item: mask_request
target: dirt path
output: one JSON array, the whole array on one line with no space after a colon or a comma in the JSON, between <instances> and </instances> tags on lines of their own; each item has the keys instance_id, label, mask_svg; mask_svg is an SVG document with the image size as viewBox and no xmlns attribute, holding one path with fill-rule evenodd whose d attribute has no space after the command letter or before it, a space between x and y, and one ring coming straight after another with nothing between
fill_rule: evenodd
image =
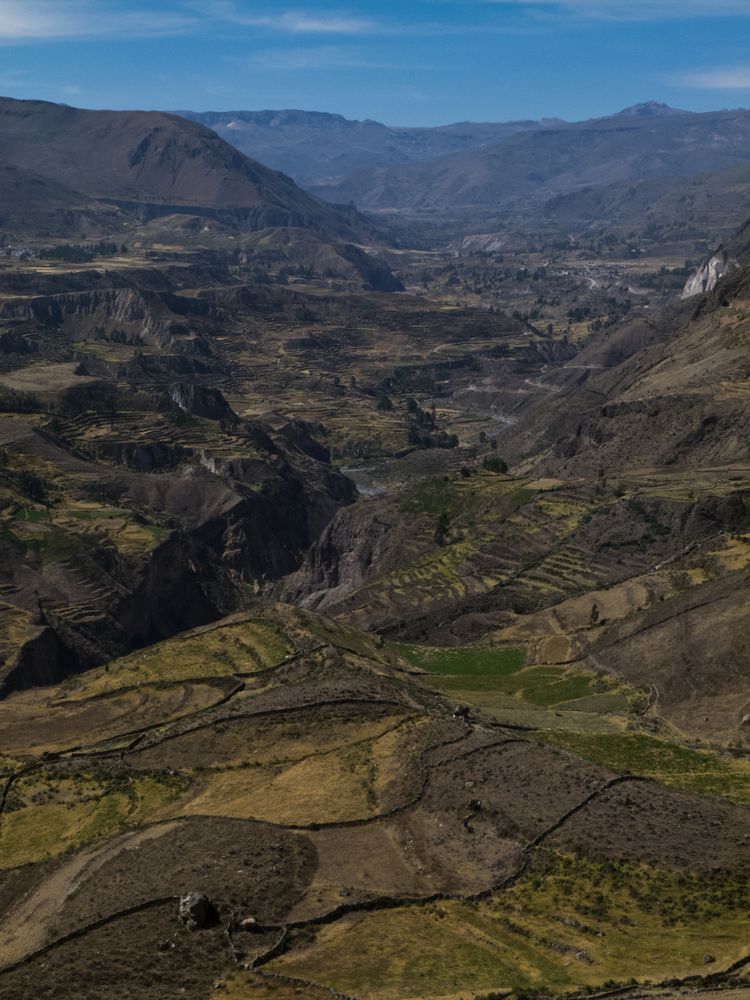
<instances>
[{"instance_id":1,"label":"dirt path","mask_svg":"<svg viewBox=\"0 0 750 1000\"><path fill-rule=\"evenodd\" d=\"M98 847L86 850L75 856L49 876L11 909L4 919L3 936L0 942L0 968L16 963L44 946L47 942L52 924L62 913L67 899L75 892L85 876L89 877L121 851L136 849L141 843L158 838L170 832L179 824L176 820L118 837Z\"/></svg>"}]
</instances>

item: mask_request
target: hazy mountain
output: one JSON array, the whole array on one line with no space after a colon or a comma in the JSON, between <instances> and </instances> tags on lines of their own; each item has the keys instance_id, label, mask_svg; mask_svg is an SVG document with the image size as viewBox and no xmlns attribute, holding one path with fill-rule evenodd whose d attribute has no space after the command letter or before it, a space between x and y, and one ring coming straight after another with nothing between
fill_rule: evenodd
<instances>
[{"instance_id":1,"label":"hazy mountain","mask_svg":"<svg viewBox=\"0 0 750 1000\"><path fill-rule=\"evenodd\" d=\"M352 228L342 215L303 192L289 178L247 158L204 126L173 115L157 112L88 111L44 102L0 99L0 138L4 159L14 167L31 171L51 181L147 218L172 212L219 216L250 229L291 225L351 238ZM50 199L52 189L30 186L24 202L27 209L36 204L35 197ZM54 199L67 200L58 187Z\"/></svg>"},{"instance_id":2,"label":"hazy mountain","mask_svg":"<svg viewBox=\"0 0 750 1000\"><path fill-rule=\"evenodd\" d=\"M750 208L750 163L744 163L726 170L686 177L665 177L585 188L555 196L544 205L544 215L568 229L579 231L612 231L613 227L629 231L658 230L662 237L671 232L687 233L693 230L697 239L705 232L733 234L736 228L738 205L742 204Z\"/></svg>"},{"instance_id":3,"label":"hazy mountain","mask_svg":"<svg viewBox=\"0 0 750 1000\"><path fill-rule=\"evenodd\" d=\"M340 115L296 110L281 111L177 112L185 117L207 126L246 154L290 175L300 184L311 187L341 183L348 175L361 169L422 162L445 155L475 150L519 132L535 130L548 126L547 122L521 121L502 123L480 123L466 122L433 128L390 127L372 120L352 121Z\"/></svg>"},{"instance_id":4,"label":"hazy mountain","mask_svg":"<svg viewBox=\"0 0 750 1000\"><path fill-rule=\"evenodd\" d=\"M617 113L614 117L639 117L670 116L676 114L692 114L683 110L675 109L664 103L653 101L649 101L636 104L628 107Z\"/></svg>"},{"instance_id":5,"label":"hazy mountain","mask_svg":"<svg viewBox=\"0 0 750 1000\"><path fill-rule=\"evenodd\" d=\"M742 110L696 114L642 104L610 117L572 124L562 124L515 133L501 141L470 152L441 157L427 163L363 170L337 185L314 188L320 196L339 201L350 201L366 209L420 210L501 205L515 198L548 197L586 187L720 171L750 160L750 112Z\"/></svg>"}]
</instances>

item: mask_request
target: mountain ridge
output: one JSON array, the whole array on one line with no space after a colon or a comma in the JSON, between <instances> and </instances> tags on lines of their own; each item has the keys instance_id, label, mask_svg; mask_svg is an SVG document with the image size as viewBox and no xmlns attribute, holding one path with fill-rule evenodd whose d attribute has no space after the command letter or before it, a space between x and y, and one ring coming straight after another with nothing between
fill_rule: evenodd
<instances>
[{"instance_id":1,"label":"mountain ridge","mask_svg":"<svg viewBox=\"0 0 750 1000\"><path fill-rule=\"evenodd\" d=\"M179 111L178 114L212 128L220 135L246 153L293 176L302 185L312 186L340 178L362 166L422 162L434 157L476 148L518 131L548 127L545 123L532 121L492 122L460 122L434 127L389 126L371 119L351 120L335 113L286 109L282 110L210 112Z\"/></svg>"},{"instance_id":2,"label":"mountain ridge","mask_svg":"<svg viewBox=\"0 0 750 1000\"><path fill-rule=\"evenodd\" d=\"M356 236L353 227L339 212L301 190L290 178L244 156L206 127L164 112L116 111L91 111L45 102L0 98L0 131L5 161L19 170L30 170L72 190L85 192L87 197L151 217L167 212L199 210L198 214L223 215L245 228L258 229L273 226L299 226L350 239Z\"/></svg>"},{"instance_id":3,"label":"mountain ridge","mask_svg":"<svg viewBox=\"0 0 750 1000\"><path fill-rule=\"evenodd\" d=\"M460 122L429 128L390 127L374 121L353 121L332 113L295 110L180 113L206 124L240 149L286 172L315 195L335 203L353 203L365 210L425 211L504 204L516 198L547 198L588 187L674 176L688 176L725 170L750 160L750 112L744 109L703 112L685 111L654 100L635 104L611 115L576 122L548 119L494 123Z\"/></svg>"},{"instance_id":4,"label":"mountain ridge","mask_svg":"<svg viewBox=\"0 0 750 1000\"><path fill-rule=\"evenodd\" d=\"M315 188L319 195L344 201L351 200L363 209L396 209L407 210L501 204L518 197L551 196L587 186L673 175L689 175L725 169L750 160L750 111L731 111L699 114L669 114L661 116L617 116L517 133L498 143L467 153L450 155L419 166L412 165L362 172L337 187Z\"/></svg>"}]
</instances>

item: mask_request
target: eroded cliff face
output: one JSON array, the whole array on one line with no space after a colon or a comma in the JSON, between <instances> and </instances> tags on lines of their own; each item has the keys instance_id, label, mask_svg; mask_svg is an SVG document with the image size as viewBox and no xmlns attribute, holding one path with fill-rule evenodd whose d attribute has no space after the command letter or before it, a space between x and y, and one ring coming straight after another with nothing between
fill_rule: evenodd
<instances>
[{"instance_id":1,"label":"eroded cliff face","mask_svg":"<svg viewBox=\"0 0 750 1000\"><path fill-rule=\"evenodd\" d=\"M138 338L166 349L194 350L196 337L193 327L195 322L206 318L212 310L210 304L202 300L188 300L172 294L131 288L107 288L21 298L8 298L0 308L0 319L26 323L37 332L51 328L67 330L76 335L98 331L107 336L115 331L129 341Z\"/></svg>"},{"instance_id":2,"label":"eroded cliff face","mask_svg":"<svg viewBox=\"0 0 750 1000\"><path fill-rule=\"evenodd\" d=\"M291 424L277 431L255 424L236 423L231 430L251 459L174 454L172 466L156 472L130 467L113 467L71 456L60 443L31 429L21 447L38 453L61 469L73 467L88 478L91 497L133 511L138 523L161 523L159 543L138 551L120 549L116 541L92 529L65 535L65 527L55 528L55 544L66 553L41 560L13 536L0 540L0 580L7 594L8 612L26 623L26 638L3 663L0 655L0 694L58 681L73 673L231 612L269 590L275 582L294 572L339 509L356 499L356 486L329 463L327 452L310 437L304 425Z\"/></svg>"},{"instance_id":3,"label":"eroded cliff face","mask_svg":"<svg viewBox=\"0 0 750 1000\"><path fill-rule=\"evenodd\" d=\"M690 276L681 295L682 300L687 299L713 291L721 279L734 270L740 267L740 263L725 251L721 251L713 256Z\"/></svg>"},{"instance_id":4,"label":"eroded cliff face","mask_svg":"<svg viewBox=\"0 0 750 1000\"><path fill-rule=\"evenodd\" d=\"M297 571L281 581L276 591L280 599L318 610L328 609L343 601L352 593L365 584L372 575L392 569L397 563L403 540L403 532L397 516L383 504L371 503L363 507L359 505L339 510L325 528Z\"/></svg>"},{"instance_id":5,"label":"eroded cliff face","mask_svg":"<svg viewBox=\"0 0 750 1000\"><path fill-rule=\"evenodd\" d=\"M169 390L169 399L184 412L196 416L217 420L229 419L234 416L221 391L215 388L200 385L190 382L180 382L171 386Z\"/></svg>"}]
</instances>

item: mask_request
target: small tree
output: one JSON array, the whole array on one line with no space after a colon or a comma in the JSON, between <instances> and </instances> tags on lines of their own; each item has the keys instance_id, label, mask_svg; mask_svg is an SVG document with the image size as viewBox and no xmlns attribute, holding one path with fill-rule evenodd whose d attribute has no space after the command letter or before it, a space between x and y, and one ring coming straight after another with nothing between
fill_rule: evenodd
<instances>
[{"instance_id":1,"label":"small tree","mask_svg":"<svg viewBox=\"0 0 750 1000\"><path fill-rule=\"evenodd\" d=\"M439 546L443 546L446 541L450 526L450 519L447 513L443 511L437 517L434 535L434 540Z\"/></svg>"},{"instance_id":2,"label":"small tree","mask_svg":"<svg viewBox=\"0 0 750 1000\"><path fill-rule=\"evenodd\" d=\"M40 502L44 502L47 497L47 489L45 481L35 473L29 470L22 470L17 477L17 482L19 491L33 500Z\"/></svg>"},{"instance_id":3,"label":"small tree","mask_svg":"<svg viewBox=\"0 0 750 1000\"><path fill-rule=\"evenodd\" d=\"M491 455L485 457L483 461L483 467L488 471L495 473L506 473L508 469L507 463L497 455Z\"/></svg>"}]
</instances>

